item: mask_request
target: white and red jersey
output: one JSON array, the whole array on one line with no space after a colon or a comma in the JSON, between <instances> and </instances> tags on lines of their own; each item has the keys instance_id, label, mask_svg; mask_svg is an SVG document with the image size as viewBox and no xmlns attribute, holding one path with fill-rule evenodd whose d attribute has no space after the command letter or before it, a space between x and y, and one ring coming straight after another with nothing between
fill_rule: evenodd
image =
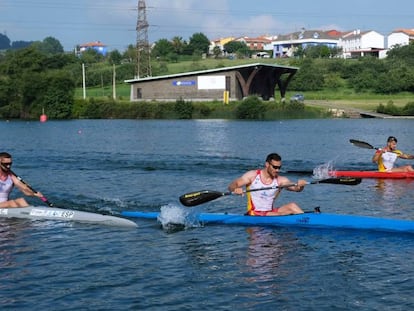
<instances>
[{"instance_id":1,"label":"white and red jersey","mask_svg":"<svg viewBox=\"0 0 414 311\"><path fill-rule=\"evenodd\" d=\"M0 180L0 203L3 202L8 201L10 192L12 191L14 184L12 179L10 175L8 175L5 181Z\"/></svg>"},{"instance_id":2,"label":"white and red jersey","mask_svg":"<svg viewBox=\"0 0 414 311\"><path fill-rule=\"evenodd\" d=\"M273 187L273 189L264 190L249 192L247 192L247 213L251 215L253 211L258 211L262 212L271 211L273 208L273 203L278 187L277 189L278 184L277 179L273 179L271 182L266 184L261 178L261 170L257 170L257 174L255 178L251 184L245 188L246 190L250 190L268 187Z\"/></svg>"}]
</instances>

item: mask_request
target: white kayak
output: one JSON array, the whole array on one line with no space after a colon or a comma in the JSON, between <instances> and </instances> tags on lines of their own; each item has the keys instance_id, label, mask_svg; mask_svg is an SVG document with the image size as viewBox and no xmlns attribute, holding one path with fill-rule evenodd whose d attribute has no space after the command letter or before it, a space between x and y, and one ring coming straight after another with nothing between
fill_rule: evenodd
<instances>
[{"instance_id":1,"label":"white kayak","mask_svg":"<svg viewBox=\"0 0 414 311\"><path fill-rule=\"evenodd\" d=\"M108 215L104 215L96 213L67 209L51 207L27 206L29 207L17 208L0 208L0 217L7 218L22 218L36 220L48 220L71 221L94 224L123 227L137 227L136 223L130 220L124 218Z\"/></svg>"}]
</instances>

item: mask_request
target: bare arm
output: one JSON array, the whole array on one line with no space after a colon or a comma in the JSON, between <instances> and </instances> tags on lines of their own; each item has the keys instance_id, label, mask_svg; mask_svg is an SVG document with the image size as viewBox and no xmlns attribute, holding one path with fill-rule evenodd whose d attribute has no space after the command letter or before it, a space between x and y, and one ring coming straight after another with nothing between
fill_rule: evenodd
<instances>
[{"instance_id":1,"label":"bare arm","mask_svg":"<svg viewBox=\"0 0 414 311\"><path fill-rule=\"evenodd\" d=\"M43 194L39 192L35 192L29 188L29 187L19 180L16 176L12 175L11 176L11 177L15 186L25 195L28 196L35 196L41 198L43 197Z\"/></svg>"},{"instance_id":2,"label":"bare arm","mask_svg":"<svg viewBox=\"0 0 414 311\"><path fill-rule=\"evenodd\" d=\"M414 155L403 153L399 156L399 157L403 159L414 159Z\"/></svg>"},{"instance_id":3,"label":"bare arm","mask_svg":"<svg viewBox=\"0 0 414 311\"><path fill-rule=\"evenodd\" d=\"M249 171L245 173L245 174L231 182L228 187L228 189L229 191L239 195L243 194L243 190L242 187L249 185L254 179L256 175L256 171Z\"/></svg>"},{"instance_id":4,"label":"bare arm","mask_svg":"<svg viewBox=\"0 0 414 311\"><path fill-rule=\"evenodd\" d=\"M290 191L299 192L303 191L305 186L307 183L307 181L302 179L298 180L297 183L295 183L291 182L288 178L280 176L278 178L278 182L280 187L283 187L287 185L292 185L285 188L286 189Z\"/></svg>"},{"instance_id":5,"label":"bare arm","mask_svg":"<svg viewBox=\"0 0 414 311\"><path fill-rule=\"evenodd\" d=\"M372 158L372 162L374 163L378 163L379 159L381 156L386 150L382 149L378 149L375 153L373 157Z\"/></svg>"}]
</instances>

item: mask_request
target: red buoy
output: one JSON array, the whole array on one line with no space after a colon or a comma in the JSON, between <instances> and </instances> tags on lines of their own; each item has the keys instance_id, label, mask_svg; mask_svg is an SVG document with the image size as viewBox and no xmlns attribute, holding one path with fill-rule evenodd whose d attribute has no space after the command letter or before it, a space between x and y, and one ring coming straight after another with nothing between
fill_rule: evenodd
<instances>
[{"instance_id":1,"label":"red buoy","mask_svg":"<svg viewBox=\"0 0 414 311\"><path fill-rule=\"evenodd\" d=\"M42 113L40 117L40 122L42 122L42 123L47 121L47 116L44 112L44 109L42 109Z\"/></svg>"}]
</instances>

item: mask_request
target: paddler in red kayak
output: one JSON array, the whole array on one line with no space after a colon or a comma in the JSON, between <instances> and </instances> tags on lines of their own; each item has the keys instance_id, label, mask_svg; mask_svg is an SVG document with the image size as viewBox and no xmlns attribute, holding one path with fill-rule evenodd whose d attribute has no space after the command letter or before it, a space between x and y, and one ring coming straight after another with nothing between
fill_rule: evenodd
<instances>
[{"instance_id":1,"label":"paddler in red kayak","mask_svg":"<svg viewBox=\"0 0 414 311\"><path fill-rule=\"evenodd\" d=\"M413 167L411 165L407 165L398 167L394 167L395 162L398 158L405 159L414 159L414 155L407 154L397 149L397 138L393 136L389 136L387 140L387 145L383 148L379 148L375 153L372 159L373 162L378 164L378 170L381 172L410 172L414 171Z\"/></svg>"},{"instance_id":2,"label":"paddler in red kayak","mask_svg":"<svg viewBox=\"0 0 414 311\"><path fill-rule=\"evenodd\" d=\"M242 187L246 186L247 190L269 187L275 187L271 189L251 192L247 192L247 214L254 216L277 216L303 213L303 211L296 203L292 202L276 208L272 205L283 187L288 190L298 192L302 191L307 183L305 180L299 180L296 184L291 182L288 178L279 176L279 172L282 166L280 154L272 153L267 156L264 168L255 170L250 170L240 177L236 179L228 186L228 190L234 194L243 195L244 193Z\"/></svg>"}]
</instances>

